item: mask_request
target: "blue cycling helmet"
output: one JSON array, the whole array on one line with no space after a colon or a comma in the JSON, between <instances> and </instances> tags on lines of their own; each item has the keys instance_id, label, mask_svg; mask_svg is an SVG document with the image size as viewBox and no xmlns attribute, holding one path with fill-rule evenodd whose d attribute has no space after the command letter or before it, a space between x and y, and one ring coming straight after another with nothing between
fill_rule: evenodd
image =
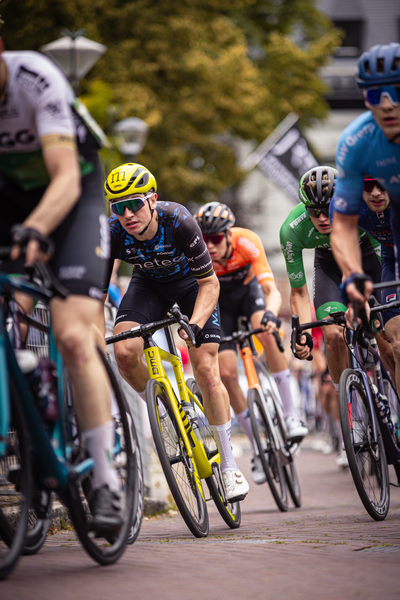
<instances>
[{"instance_id":1,"label":"blue cycling helmet","mask_svg":"<svg viewBox=\"0 0 400 600\"><path fill-rule=\"evenodd\" d=\"M358 62L357 70L355 74L355 80L359 88L365 88L379 86L396 83L400 83L400 43L392 43L387 45L376 45L372 47L366 52L362 54Z\"/></svg>"}]
</instances>

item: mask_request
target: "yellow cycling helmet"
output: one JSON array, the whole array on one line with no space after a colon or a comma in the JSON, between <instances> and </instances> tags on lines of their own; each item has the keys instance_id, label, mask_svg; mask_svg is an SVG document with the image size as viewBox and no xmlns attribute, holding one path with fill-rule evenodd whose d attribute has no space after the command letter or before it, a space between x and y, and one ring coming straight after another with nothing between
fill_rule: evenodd
<instances>
[{"instance_id":1,"label":"yellow cycling helmet","mask_svg":"<svg viewBox=\"0 0 400 600\"><path fill-rule=\"evenodd\" d=\"M139 164L133 163L128 163L120 166L111 171L106 180L104 186L107 200L111 202L124 197L137 193L145 193L151 190L157 191L157 184L155 179L151 172L145 167Z\"/></svg>"}]
</instances>

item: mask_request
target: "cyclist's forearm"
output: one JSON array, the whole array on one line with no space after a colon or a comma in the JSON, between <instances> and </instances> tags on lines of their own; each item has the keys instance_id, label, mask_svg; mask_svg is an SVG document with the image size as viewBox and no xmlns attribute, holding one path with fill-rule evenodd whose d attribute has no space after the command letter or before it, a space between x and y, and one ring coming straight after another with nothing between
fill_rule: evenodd
<instances>
[{"instance_id":1,"label":"cyclist's forearm","mask_svg":"<svg viewBox=\"0 0 400 600\"><path fill-rule=\"evenodd\" d=\"M202 280L198 280L199 289L192 316L188 315L190 322L198 325L199 327L203 327L212 313L217 303L219 295L219 283L216 276L212 274L212 276Z\"/></svg>"},{"instance_id":2,"label":"cyclist's forearm","mask_svg":"<svg viewBox=\"0 0 400 600\"><path fill-rule=\"evenodd\" d=\"M262 285L262 289L264 293L266 302L266 309L272 311L274 315L278 316L281 306L282 302L282 298L280 292L276 286L275 282L269 282Z\"/></svg>"},{"instance_id":3,"label":"cyclist's forearm","mask_svg":"<svg viewBox=\"0 0 400 600\"><path fill-rule=\"evenodd\" d=\"M300 323L310 322L312 318L310 299L307 287L307 284L298 288L292 288L290 295L290 301L291 311L293 315L298 315Z\"/></svg>"},{"instance_id":4,"label":"cyclist's forearm","mask_svg":"<svg viewBox=\"0 0 400 600\"><path fill-rule=\"evenodd\" d=\"M75 152L70 150L55 148L50 158L45 159L46 164L50 177L50 182L45 191L39 203L23 223L24 226L36 229L45 236L50 235L69 213L78 200L81 190L79 166Z\"/></svg>"},{"instance_id":5,"label":"cyclist's forearm","mask_svg":"<svg viewBox=\"0 0 400 600\"><path fill-rule=\"evenodd\" d=\"M345 278L354 273L363 273L361 250L359 244L359 233L357 228L358 216L341 215L340 213L335 213L333 223L333 230L330 236L330 239L333 255Z\"/></svg>"}]
</instances>

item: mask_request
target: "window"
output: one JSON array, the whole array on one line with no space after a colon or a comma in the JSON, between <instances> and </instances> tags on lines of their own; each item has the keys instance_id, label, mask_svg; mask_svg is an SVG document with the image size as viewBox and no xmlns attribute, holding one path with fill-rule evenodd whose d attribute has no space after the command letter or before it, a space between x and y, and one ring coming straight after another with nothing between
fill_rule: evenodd
<instances>
[{"instance_id":1,"label":"window","mask_svg":"<svg viewBox=\"0 0 400 600\"><path fill-rule=\"evenodd\" d=\"M361 20L334 20L334 24L336 28L340 29L344 32L344 36L341 47L337 51L337 57L356 57L361 54L363 30L364 22Z\"/></svg>"}]
</instances>

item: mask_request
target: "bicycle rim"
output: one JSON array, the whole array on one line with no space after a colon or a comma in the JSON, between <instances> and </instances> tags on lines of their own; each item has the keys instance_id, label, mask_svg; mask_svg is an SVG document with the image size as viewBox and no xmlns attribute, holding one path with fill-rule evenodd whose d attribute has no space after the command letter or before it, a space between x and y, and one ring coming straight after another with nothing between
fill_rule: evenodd
<instances>
[{"instance_id":1,"label":"bicycle rim","mask_svg":"<svg viewBox=\"0 0 400 600\"><path fill-rule=\"evenodd\" d=\"M157 380L149 380L146 387L146 398L150 423L157 453L170 490L179 511L189 529L195 537L207 537L209 529L208 515L202 486L194 460L190 459L173 412L166 392Z\"/></svg>"},{"instance_id":2,"label":"bicycle rim","mask_svg":"<svg viewBox=\"0 0 400 600\"><path fill-rule=\"evenodd\" d=\"M288 511L288 499L284 471L280 461L279 452L278 448L276 448L259 391L252 387L248 392L248 405L252 426L253 434L261 461L264 469L269 487L276 503L279 509L283 512Z\"/></svg>"},{"instance_id":3,"label":"bicycle rim","mask_svg":"<svg viewBox=\"0 0 400 600\"><path fill-rule=\"evenodd\" d=\"M288 447L285 427L282 421L281 412L277 410L276 406L278 402L281 403L281 400L276 400L272 387L269 382L269 378L265 371L264 365L257 362L255 366L259 380L264 396L271 395L271 402L273 402L275 406L275 418L277 430L281 445L286 448ZM299 481L293 456L290 456L290 462L283 467L286 484L295 507L301 507L301 493Z\"/></svg>"},{"instance_id":4,"label":"bicycle rim","mask_svg":"<svg viewBox=\"0 0 400 600\"><path fill-rule=\"evenodd\" d=\"M110 366L103 355L100 355L109 377L120 413L114 416L115 428L116 452L114 456L114 465L121 482L121 500L124 523L117 536L105 535L97 538L90 530L91 516L90 506L93 496L91 475L86 476L80 481L71 482L66 498L72 521L82 544L90 556L101 564L111 564L118 560L125 550L133 526L136 533L136 539L142 518L142 510L137 510L140 505L140 496L141 482L143 478L135 428L131 413ZM82 442L77 427L70 429L76 432L74 443L77 447L76 455L79 462L86 454L85 449L81 447Z\"/></svg>"},{"instance_id":5,"label":"bicycle rim","mask_svg":"<svg viewBox=\"0 0 400 600\"><path fill-rule=\"evenodd\" d=\"M220 487L221 484L215 475L205 480L211 496L222 518L230 528L235 529L239 527L241 522L241 513L240 502L231 503L231 502L224 503ZM194 406L197 416L197 422L199 426L199 431L208 459L217 453L217 446L209 425L208 421L203 411L196 405ZM197 383L193 378L189 378L186 382L187 387L192 392L203 406L202 395Z\"/></svg>"},{"instance_id":6,"label":"bicycle rim","mask_svg":"<svg viewBox=\"0 0 400 600\"><path fill-rule=\"evenodd\" d=\"M291 497L295 507L297 508L301 507L302 503L301 492L297 471L295 464L292 460L289 464L284 466L284 473L287 486Z\"/></svg>"},{"instance_id":7,"label":"bicycle rim","mask_svg":"<svg viewBox=\"0 0 400 600\"><path fill-rule=\"evenodd\" d=\"M370 408L363 382L357 372L351 369L346 369L341 376L339 386L339 399L340 417L344 443L349 463L349 467L359 496L365 508L372 518L376 520L384 520L389 510L390 496L388 469L385 451L378 423L377 439L373 439L373 432Z\"/></svg>"},{"instance_id":8,"label":"bicycle rim","mask_svg":"<svg viewBox=\"0 0 400 600\"><path fill-rule=\"evenodd\" d=\"M28 524L30 483L30 472L31 467L27 432L24 426L20 408L16 396L12 393L12 425L9 434L9 443L5 454L0 459L0 579L4 579L13 569L22 552L23 546Z\"/></svg>"}]
</instances>

